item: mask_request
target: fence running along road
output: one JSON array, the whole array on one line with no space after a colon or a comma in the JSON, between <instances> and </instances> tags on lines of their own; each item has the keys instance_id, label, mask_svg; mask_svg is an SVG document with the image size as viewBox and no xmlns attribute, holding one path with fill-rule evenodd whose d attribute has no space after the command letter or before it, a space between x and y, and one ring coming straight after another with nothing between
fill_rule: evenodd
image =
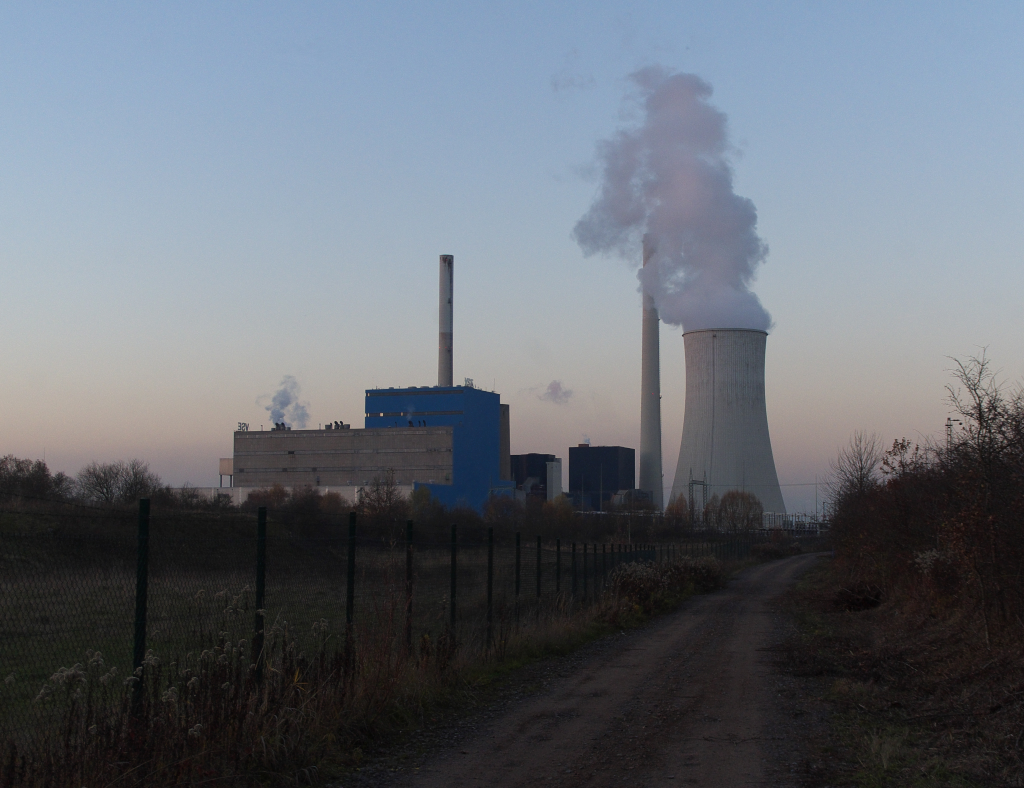
<instances>
[{"instance_id":1,"label":"fence running along road","mask_svg":"<svg viewBox=\"0 0 1024 788\"><path fill-rule=\"evenodd\" d=\"M142 500L137 513L81 507L68 511L0 510L0 740L15 740L54 723L58 711L41 690L61 668L101 668L110 683L147 672L155 657L168 663L227 642L251 642L257 679L263 675L266 632L281 633L311 654L326 646L349 657L365 627L392 627L405 650L430 649L446 639L463 650L500 650L511 634L538 625L551 615L570 615L601 596L615 567L626 562L662 562L685 556L714 555L721 559L743 559L764 536L710 535L668 544L572 542L476 529L484 538L466 539L452 525L450 539L419 538L412 521L394 537L361 535L355 514L332 525L302 523L289 514L266 511L209 513L151 512L148 500Z\"/></svg>"}]
</instances>

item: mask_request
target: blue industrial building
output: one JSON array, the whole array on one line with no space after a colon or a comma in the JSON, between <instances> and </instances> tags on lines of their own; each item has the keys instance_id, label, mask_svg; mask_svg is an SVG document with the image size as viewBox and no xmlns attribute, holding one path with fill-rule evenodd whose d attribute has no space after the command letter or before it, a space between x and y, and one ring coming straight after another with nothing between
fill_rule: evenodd
<instances>
[{"instance_id":1,"label":"blue industrial building","mask_svg":"<svg viewBox=\"0 0 1024 788\"><path fill-rule=\"evenodd\" d=\"M389 428L398 430L419 427L452 427L452 464L451 479L435 483L416 482L415 487L427 487L439 501L449 507L467 506L480 511L491 494L514 494L515 482L510 480L510 461L508 407L501 404L499 394L467 386L372 389L365 391L365 425L366 429Z\"/></svg>"}]
</instances>

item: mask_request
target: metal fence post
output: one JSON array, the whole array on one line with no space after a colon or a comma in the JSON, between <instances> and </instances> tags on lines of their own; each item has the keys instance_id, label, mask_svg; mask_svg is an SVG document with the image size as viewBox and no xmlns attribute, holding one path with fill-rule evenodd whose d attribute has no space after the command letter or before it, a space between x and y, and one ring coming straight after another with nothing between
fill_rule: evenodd
<instances>
[{"instance_id":1,"label":"metal fence post","mask_svg":"<svg viewBox=\"0 0 1024 788\"><path fill-rule=\"evenodd\" d=\"M347 553L346 623L345 642L345 652L344 657L346 674L351 675L353 656L354 603L355 573L356 526L357 518L356 512L352 511L349 516L349 523Z\"/></svg>"},{"instance_id":2,"label":"metal fence post","mask_svg":"<svg viewBox=\"0 0 1024 788\"><path fill-rule=\"evenodd\" d=\"M518 601L520 595L521 575L521 534L517 531L515 535L515 593L516 601Z\"/></svg>"},{"instance_id":3,"label":"metal fence post","mask_svg":"<svg viewBox=\"0 0 1024 788\"><path fill-rule=\"evenodd\" d=\"M515 535L515 615L516 624L518 627L519 619L520 586L521 584L521 534L517 531Z\"/></svg>"},{"instance_id":4,"label":"metal fence post","mask_svg":"<svg viewBox=\"0 0 1024 788\"><path fill-rule=\"evenodd\" d=\"M578 584L577 586L577 559L576 542L572 542L571 563L571 587L572 595L575 599L577 595Z\"/></svg>"},{"instance_id":5,"label":"metal fence post","mask_svg":"<svg viewBox=\"0 0 1024 788\"><path fill-rule=\"evenodd\" d=\"M582 573L583 581L583 600L586 601L588 593L588 575L587 577L588 569L588 543L583 543L583 569Z\"/></svg>"},{"instance_id":6,"label":"metal fence post","mask_svg":"<svg viewBox=\"0 0 1024 788\"><path fill-rule=\"evenodd\" d=\"M607 571L607 560L606 543L602 543L602 560L601 581L602 589L606 583Z\"/></svg>"},{"instance_id":7,"label":"metal fence post","mask_svg":"<svg viewBox=\"0 0 1024 788\"><path fill-rule=\"evenodd\" d=\"M255 591L255 613L253 651L256 659L255 666L255 679L258 684L262 682L265 663L265 593L266 547L267 507L259 507L257 513L256 566Z\"/></svg>"},{"instance_id":8,"label":"metal fence post","mask_svg":"<svg viewBox=\"0 0 1024 788\"><path fill-rule=\"evenodd\" d=\"M145 660L148 596L149 530L150 508L150 499L139 499L137 542L137 563L135 621L133 658L133 671L137 679L133 694L133 709L136 714L140 713L144 694L144 671L143 664Z\"/></svg>"},{"instance_id":9,"label":"metal fence post","mask_svg":"<svg viewBox=\"0 0 1024 788\"><path fill-rule=\"evenodd\" d=\"M556 594L560 593L561 558L561 550L560 537L556 541L556 582L555 586Z\"/></svg>"},{"instance_id":10,"label":"metal fence post","mask_svg":"<svg viewBox=\"0 0 1024 788\"><path fill-rule=\"evenodd\" d=\"M405 636L407 652L412 655L412 644L413 626L412 622L413 600L413 520L408 520L406 526L406 613Z\"/></svg>"},{"instance_id":11,"label":"metal fence post","mask_svg":"<svg viewBox=\"0 0 1024 788\"><path fill-rule=\"evenodd\" d=\"M487 648L491 648L492 638L493 608L493 590L494 568L494 546L493 529L491 526L488 530L488 552L487 575Z\"/></svg>"},{"instance_id":12,"label":"metal fence post","mask_svg":"<svg viewBox=\"0 0 1024 788\"><path fill-rule=\"evenodd\" d=\"M537 539L536 558L536 596L539 602L541 598L542 590L542 585L541 580L542 574L541 570L542 566L542 537L538 535Z\"/></svg>"},{"instance_id":13,"label":"metal fence post","mask_svg":"<svg viewBox=\"0 0 1024 788\"><path fill-rule=\"evenodd\" d=\"M454 636L456 621L457 569L457 527L454 523L451 527L451 535L450 558L451 565L450 574L450 626Z\"/></svg>"}]
</instances>

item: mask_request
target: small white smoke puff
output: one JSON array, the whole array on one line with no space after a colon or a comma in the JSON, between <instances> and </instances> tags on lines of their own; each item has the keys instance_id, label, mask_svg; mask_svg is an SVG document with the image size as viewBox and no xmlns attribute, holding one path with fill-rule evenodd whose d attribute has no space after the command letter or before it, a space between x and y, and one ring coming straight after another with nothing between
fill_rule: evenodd
<instances>
[{"instance_id":1,"label":"small white smoke puff","mask_svg":"<svg viewBox=\"0 0 1024 788\"><path fill-rule=\"evenodd\" d=\"M573 236L586 255L609 251L637 261L645 234L654 253L638 274L643 291L653 296L662 321L690 330L706 328L739 328L768 330L772 319L749 288L758 265L766 259L768 249L756 232L757 214L752 201L734 194L725 115L709 103L712 87L695 75L674 73L656 65L634 73L630 78L643 113L642 124L621 130L598 145L598 158L602 171L601 190L586 215L575 225Z\"/></svg>"},{"instance_id":2,"label":"small white smoke puff","mask_svg":"<svg viewBox=\"0 0 1024 788\"><path fill-rule=\"evenodd\" d=\"M564 388L562 382L558 380L553 380L548 385L544 393L537 395L539 399L560 405L568 403L573 395L573 390Z\"/></svg>"},{"instance_id":3,"label":"small white smoke puff","mask_svg":"<svg viewBox=\"0 0 1024 788\"><path fill-rule=\"evenodd\" d=\"M284 423L290 427L305 428L308 421L308 403L299 402L300 387L294 376L286 375L282 378L279 390L272 395L263 395L257 399L257 404L265 408L270 413L273 424Z\"/></svg>"}]
</instances>

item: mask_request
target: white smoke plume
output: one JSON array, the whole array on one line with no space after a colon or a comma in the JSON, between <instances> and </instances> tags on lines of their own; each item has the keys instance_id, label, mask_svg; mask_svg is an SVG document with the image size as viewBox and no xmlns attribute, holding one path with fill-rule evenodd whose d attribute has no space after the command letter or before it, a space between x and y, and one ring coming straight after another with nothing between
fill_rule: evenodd
<instances>
[{"instance_id":1,"label":"white smoke plume","mask_svg":"<svg viewBox=\"0 0 1024 788\"><path fill-rule=\"evenodd\" d=\"M603 173L599 193L587 213L577 222L572 235L587 256L607 251L638 261L645 234L654 253L638 274L643 291L652 295L662 320L687 330L710 328L769 329L773 321L749 287L758 265L764 261L769 249L756 233L757 213L752 201L734 193L725 115L709 103L712 87L694 74L674 73L656 65L630 75L634 90L630 95L642 108L642 123L619 130L612 138L599 143L597 159Z\"/></svg>"},{"instance_id":2,"label":"white smoke plume","mask_svg":"<svg viewBox=\"0 0 1024 788\"><path fill-rule=\"evenodd\" d=\"M559 405L567 404L573 395L573 391L564 387L560 380L553 380L548 385L546 389L542 394L538 395L538 398L543 401L547 401Z\"/></svg>"},{"instance_id":3,"label":"white smoke plume","mask_svg":"<svg viewBox=\"0 0 1024 788\"><path fill-rule=\"evenodd\" d=\"M257 404L265 408L270 413L273 424L284 423L290 427L305 428L308 421L308 403L299 402L300 387L295 377L290 375L284 375L281 381L280 388L272 395L263 395L257 399Z\"/></svg>"}]
</instances>

